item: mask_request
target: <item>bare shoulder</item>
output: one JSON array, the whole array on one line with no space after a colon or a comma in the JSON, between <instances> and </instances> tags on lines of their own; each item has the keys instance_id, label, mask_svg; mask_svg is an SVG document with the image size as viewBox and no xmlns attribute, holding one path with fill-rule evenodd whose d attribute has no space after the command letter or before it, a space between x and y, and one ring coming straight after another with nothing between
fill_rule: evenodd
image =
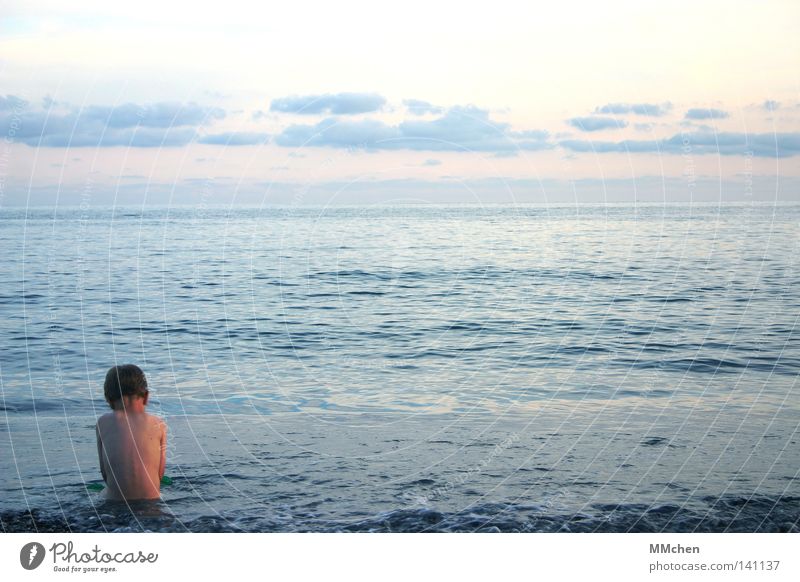
<instances>
[{"instance_id":1,"label":"bare shoulder","mask_svg":"<svg viewBox=\"0 0 800 582\"><path fill-rule=\"evenodd\" d=\"M110 412L105 414L104 414L98 418L96 426L97 426L97 429L101 429L106 426L113 422L114 418L114 414Z\"/></svg>"},{"instance_id":2,"label":"bare shoulder","mask_svg":"<svg viewBox=\"0 0 800 582\"><path fill-rule=\"evenodd\" d=\"M166 425L165 421L161 417L147 413L147 417L149 423L160 428L161 429L166 430Z\"/></svg>"}]
</instances>

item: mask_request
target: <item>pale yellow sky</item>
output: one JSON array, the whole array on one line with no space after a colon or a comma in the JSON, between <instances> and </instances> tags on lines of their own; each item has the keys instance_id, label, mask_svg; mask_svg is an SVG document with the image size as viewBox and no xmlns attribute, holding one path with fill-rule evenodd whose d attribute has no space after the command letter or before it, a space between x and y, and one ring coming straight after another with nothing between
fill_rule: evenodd
<instances>
[{"instance_id":1,"label":"pale yellow sky","mask_svg":"<svg viewBox=\"0 0 800 582\"><path fill-rule=\"evenodd\" d=\"M758 145L752 158L730 149L716 155L705 146L693 150L692 173L729 180L746 173L777 177L797 177L800 133L800 2L778 1L733 5L729 2L568 2L549 3L489 2L457 3L405 2L396 4L347 2L252 6L241 2L176 4L144 1L125 5L103 2L34 2L0 2L0 96L15 95L27 101L29 113L48 95L65 111L89 107L180 102L224 109L226 117L196 126L199 135L241 132L279 135L293 124L313 126L331 114L307 115L268 112L271 102L284 97L348 92L381 94L387 102L380 110L345 117L345 123L372 120L393 128L408 120L436 121L449 107L471 105L488 112L488 120L507 132L548 131L548 148L509 155L488 146L482 151L420 151L419 147L372 152L342 150L335 147L283 147L274 143L228 147L190 143L169 147L38 147L21 143L5 144L11 161L3 171L7 184L74 185L93 179L119 181L135 175L159 182L214 177L250 182L366 179L541 178L568 180L660 176L679 179L687 170L687 161L678 148L642 151L617 145L629 141L658 141L696 131L766 138L777 133L782 154L777 157ZM666 114L656 117L631 113L610 115L627 126L590 132L569 124L568 119L597 116L595 108L610 103L671 105ZM405 99L422 99L444 109L417 119L402 105ZM691 108L721 110L725 117L686 120ZM590 145L588 150L563 145L574 141ZM767 99L777 104L773 111L763 106ZM256 110L269 113L254 120Z\"/></svg>"}]
</instances>

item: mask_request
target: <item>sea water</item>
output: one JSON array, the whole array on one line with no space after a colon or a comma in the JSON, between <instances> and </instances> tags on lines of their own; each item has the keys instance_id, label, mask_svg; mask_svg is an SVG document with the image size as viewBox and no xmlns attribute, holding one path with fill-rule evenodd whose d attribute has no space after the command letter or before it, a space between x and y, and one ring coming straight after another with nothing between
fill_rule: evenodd
<instances>
[{"instance_id":1,"label":"sea water","mask_svg":"<svg viewBox=\"0 0 800 582\"><path fill-rule=\"evenodd\" d=\"M800 370L800 204L285 207L269 208L146 207L0 209L0 444L0 518L5 531L797 531L800 526L800 398L796 381ZM105 371L115 363L136 363L146 371L151 389L151 412L164 416L169 426L168 475L162 502L143 511L109 504L85 485L100 479L94 436L95 418L107 410L101 387Z\"/></svg>"}]
</instances>

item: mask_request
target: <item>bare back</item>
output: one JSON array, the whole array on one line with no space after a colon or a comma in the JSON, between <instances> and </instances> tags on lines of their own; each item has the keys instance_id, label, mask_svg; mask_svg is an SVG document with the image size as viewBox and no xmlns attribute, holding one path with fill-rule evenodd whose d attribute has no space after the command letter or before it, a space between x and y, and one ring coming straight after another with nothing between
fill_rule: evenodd
<instances>
[{"instance_id":1,"label":"bare back","mask_svg":"<svg viewBox=\"0 0 800 582\"><path fill-rule=\"evenodd\" d=\"M160 497L160 480L163 475L166 461L166 425L160 418L146 413L116 410L102 416L97 422L97 442L101 471L107 484L107 494L110 499L128 500L145 499L155 499Z\"/></svg>"}]
</instances>

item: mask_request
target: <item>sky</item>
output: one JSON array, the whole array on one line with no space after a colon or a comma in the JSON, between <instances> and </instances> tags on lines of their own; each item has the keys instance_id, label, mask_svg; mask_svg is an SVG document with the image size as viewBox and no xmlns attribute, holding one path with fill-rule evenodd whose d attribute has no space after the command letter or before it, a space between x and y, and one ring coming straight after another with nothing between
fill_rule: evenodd
<instances>
[{"instance_id":1,"label":"sky","mask_svg":"<svg viewBox=\"0 0 800 582\"><path fill-rule=\"evenodd\" d=\"M274 204L749 201L800 201L800 2L781 1L735 4L720 2L431 2L242 3L98 2L0 1L0 206L103 204Z\"/></svg>"}]
</instances>

